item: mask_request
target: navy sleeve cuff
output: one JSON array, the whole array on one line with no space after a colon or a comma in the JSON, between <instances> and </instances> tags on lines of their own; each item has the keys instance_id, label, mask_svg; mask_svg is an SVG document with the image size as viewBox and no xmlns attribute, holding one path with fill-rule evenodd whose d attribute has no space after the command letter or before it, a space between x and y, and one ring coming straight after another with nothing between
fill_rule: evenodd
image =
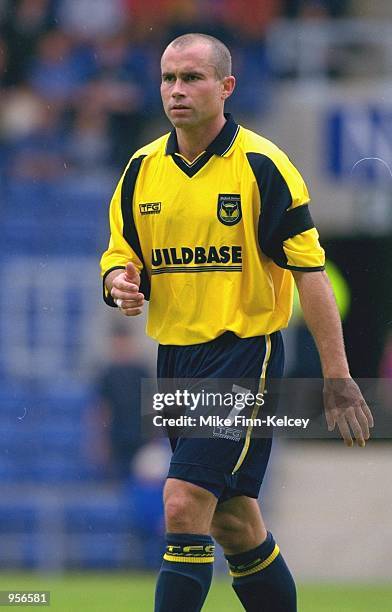
<instances>
[{"instance_id":1,"label":"navy sleeve cuff","mask_svg":"<svg viewBox=\"0 0 392 612\"><path fill-rule=\"evenodd\" d=\"M274 262L281 267L292 271L307 272L314 272L321 271L325 270L325 266L310 267L306 267L294 266L287 264L283 265L280 263Z\"/></svg>"},{"instance_id":2,"label":"navy sleeve cuff","mask_svg":"<svg viewBox=\"0 0 392 612\"><path fill-rule=\"evenodd\" d=\"M282 243L286 240L304 232L315 227L307 204L286 211L279 229L279 238L276 239Z\"/></svg>"}]
</instances>

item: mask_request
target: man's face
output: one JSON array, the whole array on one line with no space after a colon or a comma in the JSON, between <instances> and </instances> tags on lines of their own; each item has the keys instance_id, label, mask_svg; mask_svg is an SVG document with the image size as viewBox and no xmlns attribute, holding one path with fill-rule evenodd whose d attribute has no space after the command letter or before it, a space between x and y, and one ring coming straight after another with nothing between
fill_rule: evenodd
<instances>
[{"instance_id":1,"label":"man's face","mask_svg":"<svg viewBox=\"0 0 392 612\"><path fill-rule=\"evenodd\" d=\"M161 62L162 75L161 94L165 113L174 126L180 128L191 128L200 126L207 123L222 113L224 100L227 96L225 84L225 79L219 80L214 66L211 59L211 51L209 45L204 43L196 43L189 46L176 48L169 46L164 52Z\"/></svg>"}]
</instances>

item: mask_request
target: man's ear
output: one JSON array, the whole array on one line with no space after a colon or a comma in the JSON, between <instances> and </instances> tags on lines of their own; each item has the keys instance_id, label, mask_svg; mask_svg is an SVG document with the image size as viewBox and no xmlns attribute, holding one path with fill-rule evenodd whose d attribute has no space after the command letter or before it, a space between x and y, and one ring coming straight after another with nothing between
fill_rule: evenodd
<instances>
[{"instance_id":1,"label":"man's ear","mask_svg":"<svg viewBox=\"0 0 392 612\"><path fill-rule=\"evenodd\" d=\"M235 88L236 82L235 77L233 76L226 76L222 81L222 99L227 99L233 92Z\"/></svg>"}]
</instances>

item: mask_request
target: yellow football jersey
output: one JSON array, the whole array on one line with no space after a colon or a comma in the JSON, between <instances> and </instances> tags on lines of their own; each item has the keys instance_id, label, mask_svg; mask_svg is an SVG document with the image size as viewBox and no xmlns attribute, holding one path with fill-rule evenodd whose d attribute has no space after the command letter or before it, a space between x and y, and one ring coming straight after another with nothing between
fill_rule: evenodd
<instances>
[{"instance_id":1,"label":"yellow football jersey","mask_svg":"<svg viewBox=\"0 0 392 612\"><path fill-rule=\"evenodd\" d=\"M269 334L287 326L291 313L293 297L293 278L290 270L314 271L324 269L324 254L308 209L309 194L302 177L284 153L271 142L251 131L237 125L231 116L227 115L227 122L218 136L192 163L179 154L175 130L137 151L130 161L116 188L110 207L111 236L108 248L102 256L101 267L104 279L111 270L124 267L131 260L139 270L142 278L141 290L149 301L147 333L162 344L189 345L209 341L229 330L241 337ZM110 305L116 305L104 287L104 299Z\"/></svg>"}]
</instances>

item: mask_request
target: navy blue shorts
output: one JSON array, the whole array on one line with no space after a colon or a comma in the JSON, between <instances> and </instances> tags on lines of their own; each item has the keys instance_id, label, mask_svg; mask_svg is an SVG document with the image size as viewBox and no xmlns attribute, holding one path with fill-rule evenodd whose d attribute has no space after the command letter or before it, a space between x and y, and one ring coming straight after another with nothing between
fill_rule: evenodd
<instances>
[{"instance_id":1,"label":"navy blue shorts","mask_svg":"<svg viewBox=\"0 0 392 612\"><path fill-rule=\"evenodd\" d=\"M203 438L179 437L171 441L173 453L167 478L175 478L196 484L210 491L222 502L235 496L242 495L257 498L267 466L271 450L272 439L252 437L250 430L249 435L238 440L211 437ZM240 338L231 332L227 332L219 337L206 343L187 346L159 345L157 372L159 379L172 379L174 386L177 379L227 379L246 380L246 388L249 388L249 381L254 381L252 393L256 393L260 383L260 379L279 378L283 375L284 359L284 350L281 332L276 332L268 336L260 336L248 338Z\"/></svg>"}]
</instances>

